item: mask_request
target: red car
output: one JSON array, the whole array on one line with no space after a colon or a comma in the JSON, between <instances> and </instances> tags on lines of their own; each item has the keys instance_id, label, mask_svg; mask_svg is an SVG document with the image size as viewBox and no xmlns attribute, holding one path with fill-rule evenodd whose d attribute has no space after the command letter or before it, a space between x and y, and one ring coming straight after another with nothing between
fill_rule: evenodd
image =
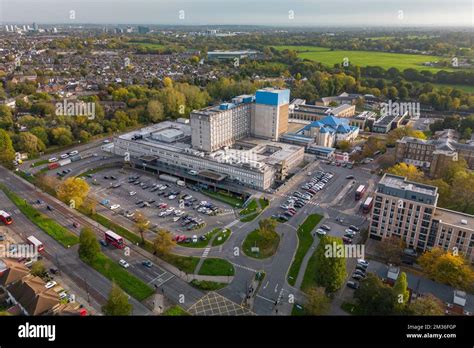
<instances>
[{"instance_id":1,"label":"red car","mask_svg":"<svg viewBox=\"0 0 474 348\"><path fill-rule=\"evenodd\" d=\"M186 236L182 235L181 235L177 237L177 242L180 243L185 241L186 240Z\"/></svg>"},{"instance_id":2,"label":"red car","mask_svg":"<svg viewBox=\"0 0 474 348\"><path fill-rule=\"evenodd\" d=\"M342 240L344 244L352 244L352 239L351 239L347 237L342 237Z\"/></svg>"}]
</instances>

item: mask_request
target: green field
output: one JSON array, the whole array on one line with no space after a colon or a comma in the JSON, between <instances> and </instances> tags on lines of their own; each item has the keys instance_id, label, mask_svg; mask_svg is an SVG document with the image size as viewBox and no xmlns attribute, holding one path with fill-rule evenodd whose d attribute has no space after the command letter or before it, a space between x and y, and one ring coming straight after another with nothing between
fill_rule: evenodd
<instances>
[{"instance_id":1,"label":"green field","mask_svg":"<svg viewBox=\"0 0 474 348\"><path fill-rule=\"evenodd\" d=\"M12 191L1 185L0 187L6 195L18 208L29 220L62 245L67 248L76 244L79 242L78 237L66 228L59 224L54 220L43 214L38 211Z\"/></svg>"},{"instance_id":2,"label":"green field","mask_svg":"<svg viewBox=\"0 0 474 348\"><path fill-rule=\"evenodd\" d=\"M142 47L148 49L160 49L165 48L165 46L161 44L150 43L142 42L129 42L129 45L132 46L137 46Z\"/></svg>"},{"instance_id":3,"label":"green field","mask_svg":"<svg viewBox=\"0 0 474 348\"><path fill-rule=\"evenodd\" d=\"M199 275L220 276L233 276L235 271L233 265L228 262L227 260L219 258L207 258L203 263L199 271Z\"/></svg>"},{"instance_id":4,"label":"green field","mask_svg":"<svg viewBox=\"0 0 474 348\"><path fill-rule=\"evenodd\" d=\"M433 85L439 88L447 88L445 87L455 88L463 91L469 93L474 94L474 86L467 85L453 84L444 84L434 83Z\"/></svg>"},{"instance_id":5,"label":"green field","mask_svg":"<svg viewBox=\"0 0 474 348\"><path fill-rule=\"evenodd\" d=\"M413 68L419 70L428 70L434 73L441 70L452 71L449 67L442 69L434 67L426 67L422 65L424 62L444 60L444 58L436 56L413 54L406 54L382 52L366 51L332 50L324 47L312 46L273 46L279 50L283 50L288 49L297 51L300 58L312 60L320 62L325 65L332 66L335 64L343 62L345 57L349 60L349 64L361 66L379 66L386 69L393 67L397 68L401 71L408 68Z\"/></svg>"}]
</instances>

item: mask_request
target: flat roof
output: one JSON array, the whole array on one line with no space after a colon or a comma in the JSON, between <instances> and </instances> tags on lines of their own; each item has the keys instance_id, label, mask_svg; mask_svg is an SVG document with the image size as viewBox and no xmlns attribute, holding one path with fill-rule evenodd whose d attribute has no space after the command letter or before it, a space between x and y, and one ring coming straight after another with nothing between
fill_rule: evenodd
<instances>
[{"instance_id":1,"label":"flat roof","mask_svg":"<svg viewBox=\"0 0 474 348\"><path fill-rule=\"evenodd\" d=\"M447 224L459 227L465 230L469 230L474 231L474 216L467 214L446 209L442 208L437 208L434 214L433 218L437 219ZM466 222L465 224L462 222Z\"/></svg>"},{"instance_id":2,"label":"flat roof","mask_svg":"<svg viewBox=\"0 0 474 348\"><path fill-rule=\"evenodd\" d=\"M426 185L414 182L409 181L404 177L394 175L386 173L382 178L379 183L392 188L403 190L411 191L428 195L435 197L437 193L437 187L433 186Z\"/></svg>"}]
</instances>

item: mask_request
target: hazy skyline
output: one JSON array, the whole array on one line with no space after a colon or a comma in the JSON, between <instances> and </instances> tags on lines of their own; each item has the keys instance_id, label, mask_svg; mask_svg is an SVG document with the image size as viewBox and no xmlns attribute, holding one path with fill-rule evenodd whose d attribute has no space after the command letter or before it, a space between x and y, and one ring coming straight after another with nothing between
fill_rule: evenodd
<instances>
[{"instance_id":1,"label":"hazy skyline","mask_svg":"<svg viewBox=\"0 0 474 348\"><path fill-rule=\"evenodd\" d=\"M173 0L10 0L0 0L0 22L8 22L49 24L57 23L124 24L189 25L223 25L228 24L290 26L417 26L474 26L474 0L309 0ZM72 10L75 18L71 19Z\"/></svg>"}]
</instances>

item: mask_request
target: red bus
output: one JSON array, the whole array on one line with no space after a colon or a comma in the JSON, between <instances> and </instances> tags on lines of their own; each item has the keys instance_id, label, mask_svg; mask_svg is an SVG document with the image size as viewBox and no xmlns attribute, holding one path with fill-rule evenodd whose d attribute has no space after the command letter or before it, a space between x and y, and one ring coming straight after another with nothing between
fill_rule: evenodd
<instances>
[{"instance_id":1,"label":"red bus","mask_svg":"<svg viewBox=\"0 0 474 348\"><path fill-rule=\"evenodd\" d=\"M357 189L355 193L355 200L360 200L363 196L366 190L366 187L364 185L360 185Z\"/></svg>"},{"instance_id":2,"label":"red bus","mask_svg":"<svg viewBox=\"0 0 474 348\"><path fill-rule=\"evenodd\" d=\"M373 199L372 197L368 197L363 204L362 209L363 209L363 213L365 214L369 213L373 205Z\"/></svg>"},{"instance_id":3,"label":"red bus","mask_svg":"<svg viewBox=\"0 0 474 348\"><path fill-rule=\"evenodd\" d=\"M123 249L125 247L125 243L122 237L119 235L113 232L114 231L107 230L105 233L105 240L107 244L111 244L115 247L119 249Z\"/></svg>"},{"instance_id":4,"label":"red bus","mask_svg":"<svg viewBox=\"0 0 474 348\"><path fill-rule=\"evenodd\" d=\"M0 219L5 225L9 225L13 223L13 220L10 214L2 210L0 210Z\"/></svg>"},{"instance_id":5,"label":"red bus","mask_svg":"<svg viewBox=\"0 0 474 348\"><path fill-rule=\"evenodd\" d=\"M40 252L44 251L44 247L42 243L37 238L33 236L29 236L27 239L28 243L36 247L37 251Z\"/></svg>"}]
</instances>

